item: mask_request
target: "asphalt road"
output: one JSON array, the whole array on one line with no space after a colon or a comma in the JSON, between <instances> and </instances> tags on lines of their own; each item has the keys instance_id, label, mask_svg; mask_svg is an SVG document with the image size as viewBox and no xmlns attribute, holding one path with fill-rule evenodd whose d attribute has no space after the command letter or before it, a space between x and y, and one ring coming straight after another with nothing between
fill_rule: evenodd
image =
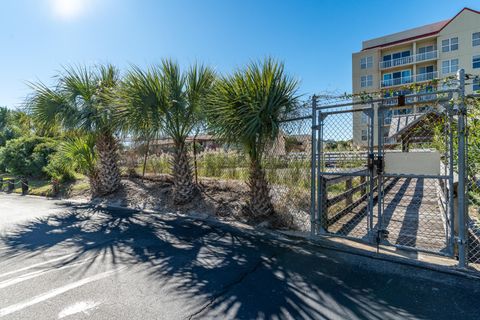
<instances>
[{"instance_id":1,"label":"asphalt road","mask_svg":"<svg viewBox=\"0 0 480 320\"><path fill-rule=\"evenodd\" d=\"M313 246L301 247L263 236L252 235L226 225L214 225L164 214L149 214L124 210L105 210L86 205L74 205L46 199L0 194L0 319L193 319L200 318L235 319L480 319L480 282L464 278L337 252Z\"/></svg>"}]
</instances>

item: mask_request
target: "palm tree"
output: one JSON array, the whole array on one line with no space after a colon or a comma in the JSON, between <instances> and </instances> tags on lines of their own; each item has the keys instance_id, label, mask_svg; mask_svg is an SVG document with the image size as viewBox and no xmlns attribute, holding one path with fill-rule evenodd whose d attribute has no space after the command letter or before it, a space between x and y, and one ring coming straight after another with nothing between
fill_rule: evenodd
<instances>
[{"instance_id":1,"label":"palm tree","mask_svg":"<svg viewBox=\"0 0 480 320\"><path fill-rule=\"evenodd\" d=\"M98 194L101 187L98 174L98 168L97 163L98 159L95 152L95 138L91 135L87 135L85 136L75 136L69 137L59 145L58 152L58 157L61 161L60 166L65 170L74 170L83 174L89 178L90 189L93 194Z\"/></svg>"},{"instance_id":2,"label":"palm tree","mask_svg":"<svg viewBox=\"0 0 480 320\"><path fill-rule=\"evenodd\" d=\"M172 167L174 186L174 201L178 204L185 203L191 200L194 194L195 188L192 177L192 170L185 139L190 135L201 120L200 111L213 84L215 77L214 72L207 67L196 65L191 66L186 73L182 73L178 64L170 60L165 60L158 66L154 66L145 71L135 67L127 74L119 92L118 104L121 116L124 120L124 130L138 135L150 137L154 135L162 135L171 138L175 147L172 162Z\"/></svg>"},{"instance_id":3,"label":"palm tree","mask_svg":"<svg viewBox=\"0 0 480 320\"><path fill-rule=\"evenodd\" d=\"M262 63L252 63L242 70L238 70L231 76L222 77L216 84L206 107L209 128L227 142L241 145L248 156L250 162L249 177L248 183L250 190L249 208L255 216L269 216L273 211L269 187L262 164L262 160L266 150L279 134L279 128L281 119L294 110L299 98L296 94L298 87L298 82L285 74L283 64L268 58Z\"/></svg>"},{"instance_id":4,"label":"palm tree","mask_svg":"<svg viewBox=\"0 0 480 320\"><path fill-rule=\"evenodd\" d=\"M118 165L118 157L117 153L118 143L115 136L116 130L114 119L115 110L110 102L112 93L119 83L119 72L113 65L104 65L93 68L82 66L65 68L58 76L56 84L52 89L40 82L31 84L34 92L27 103L35 122L45 127L59 125L65 130L77 132L83 135L91 135L95 142L95 153L98 160L96 164L97 179L96 183L98 187L92 190L93 195L104 195L114 192L120 185L120 173Z\"/></svg>"}]
</instances>

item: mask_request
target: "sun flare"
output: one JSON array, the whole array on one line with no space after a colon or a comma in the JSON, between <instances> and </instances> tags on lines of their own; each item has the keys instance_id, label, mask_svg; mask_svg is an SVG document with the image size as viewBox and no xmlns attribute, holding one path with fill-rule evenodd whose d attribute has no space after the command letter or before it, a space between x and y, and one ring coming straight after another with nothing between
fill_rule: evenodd
<instances>
[{"instance_id":1,"label":"sun flare","mask_svg":"<svg viewBox=\"0 0 480 320\"><path fill-rule=\"evenodd\" d=\"M51 0L52 4L53 11L56 16L62 19L69 20L77 17L81 15L85 11L86 7L86 0Z\"/></svg>"}]
</instances>

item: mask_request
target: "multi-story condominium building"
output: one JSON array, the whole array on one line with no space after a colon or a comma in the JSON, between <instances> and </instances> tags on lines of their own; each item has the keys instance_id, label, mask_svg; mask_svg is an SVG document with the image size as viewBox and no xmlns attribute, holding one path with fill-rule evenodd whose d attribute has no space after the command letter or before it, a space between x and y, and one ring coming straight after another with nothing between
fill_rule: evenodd
<instances>
[{"instance_id":1,"label":"multi-story condominium building","mask_svg":"<svg viewBox=\"0 0 480 320\"><path fill-rule=\"evenodd\" d=\"M402 94L405 87L415 83L431 83L433 79L440 79L454 75L459 68L464 68L467 74L480 74L480 11L464 8L451 19L396 33L362 42L362 51L352 54L352 90L354 94L385 91L389 94ZM361 113L353 116L353 142L357 145L365 145L367 138L367 120ZM417 114L426 112L431 106L427 104L409 107L395 108L388 115L385 120L384 126L390 126L392 117L407 114ZM480 90L480 84L478 80L466 88L467 93ZM392 130L383 130L385 142L389 139L388 134ZM377 144L377 138L375 133L375 144Z\"/></svg>"}]
</instances>

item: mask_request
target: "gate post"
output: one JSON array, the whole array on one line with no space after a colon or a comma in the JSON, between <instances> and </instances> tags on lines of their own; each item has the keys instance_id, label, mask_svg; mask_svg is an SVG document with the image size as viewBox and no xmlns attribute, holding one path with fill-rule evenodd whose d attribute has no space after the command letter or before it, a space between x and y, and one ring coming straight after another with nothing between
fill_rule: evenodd
<instances>
[{"instance_id":1,"label":"gate post","mask_svg":"<svg viewBox=\"0 0 480 320\"><path fill-rule=\"evenodd\" d=\"M465 137L465 113L466 113L464 101L465 93L465 69L460 69L457 73L457 78L459 82L458 91L458 170L458 209L458 236L457 243L458 241L459 261L458 265L461 269L466 267L466 248L465 244L466 240L465 233L466 235L466 203L465 199L466 193L466 185L465 187L466 176Z\"/></svg>"},{"instance_id":2,"label":"gate post","mask_svg":"<svg viewBox=\"0 0 480 320\"><path fill-rule=\"evenodd\" d=\"M310 212L311 234L312 238L316 233L316 229L315 225L316 221L315 217L316 213L316 172L317 148L316 134L318 127L317 129L316 116L316 95L312 95L312 121L311 144L311 197Z\"/></svg>"},{"instance_id":3,"label":"gate post","mask_svg":"<svg viewBox=\"0 0 480 320\"><path fill-rule=\"evenodd\" d=\"M317 115L317 121L316 119L318 129L317 152L318 156L316 160L317 160L317 179L318 183L317 196L317 206L315 226L316 228L316 233L323 234L325 233L324 222L325 214L327 209L326 206L326 193L327 191L324 176L321 174L324 169L324 165L322 157L324 148L323 143L323 129L324 121L325 117L319 109L316 115Z\"/></svg>"},{"instance_id":4,"label":"gate post","mask_svg":"<svg viewBox=\"0 0 480 320\"><path fill-rule=\"evenodd\" d=\"M27 195L28 193L29 187L28 183L28 179L25 177L21 177L20 180L21 185L22 195Z\"/></svg>"},{"instance_id":5,"label":"gate post","mask_svg":"<svg viewBox=\"0 0 480 320\"><path fill-rule=\"evenodd\" d=\"M454 157L453 128L453 110L452 106L447 106L448 122L448 147L449 151L447 156L448 160L448 171L449 175L448 184L448 206L449 213L448 218L450 222L449 229L450 236L449 239L449 250L452 257L456 254L455 233L456 229L455 226L457 222L455 218L455 212L457 211L458 203L457 204L458 199L457 197L458 193L456 189L459 181L455 182L454 177L454 166L453 161Z\"/></svg>"}]
</instances>

